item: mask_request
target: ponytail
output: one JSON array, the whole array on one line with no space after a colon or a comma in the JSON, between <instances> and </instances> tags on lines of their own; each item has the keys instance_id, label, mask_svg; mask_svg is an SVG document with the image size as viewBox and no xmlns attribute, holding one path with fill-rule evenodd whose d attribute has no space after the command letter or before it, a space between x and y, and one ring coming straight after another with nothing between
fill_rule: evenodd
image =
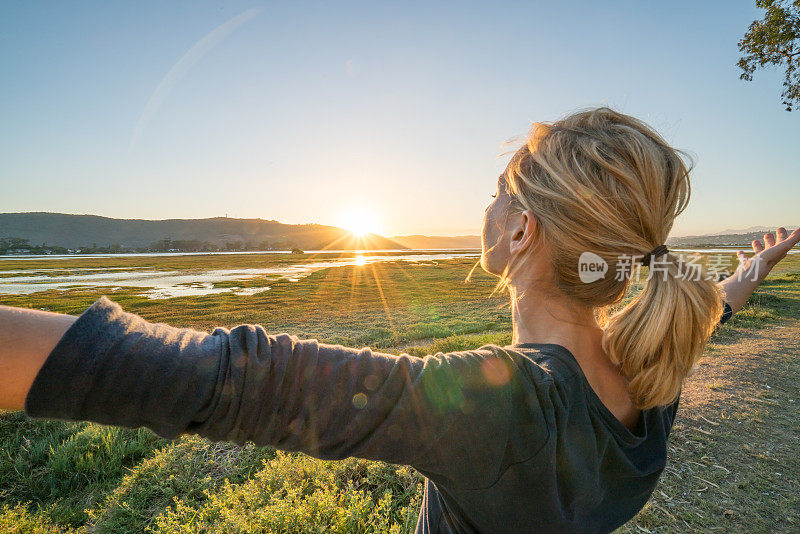
<instances>
[{"instance_id":1,"label":"ponytail","mask_svg":"<svg viewBox=\"0 0 800 534\"><path fill-rule=\"evenodd\" d=\"M645 409L674 402L680 394L682 382L695 365L723 312L722 290L716 282L708 279L699 269L688 274L682 271L672 255L661 256L660 265L667 267L656 273L651 269L644 288L634 300L608 318L603 339L603 347L612 362L618 366L622 375L627 379L632 400L637 408Z\"/></svg>"}]
</instances>

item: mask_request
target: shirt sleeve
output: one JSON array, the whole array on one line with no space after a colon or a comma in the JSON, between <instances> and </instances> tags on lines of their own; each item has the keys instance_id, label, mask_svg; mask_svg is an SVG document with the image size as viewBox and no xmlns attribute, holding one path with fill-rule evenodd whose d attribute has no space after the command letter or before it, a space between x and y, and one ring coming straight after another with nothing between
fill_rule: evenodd
<instances>
[{"instance_id":1,"label":"shirt sleeve","mask_svg":"<svg viewBox=\"0 0 800 534\"><path fill-rule=\"evenodd\" d=\"M723 301L724 309L723 313L718 324L718 326L725 324L729 320L733 313L732 307L725 301Z\"/></svg>"},{"instance_id":2,"label":"shirt sleeve","mask_svg":"<svg viewBox=\"0 0 800 534\"><path fill-rule=\"evenodd\" d=\"M230 330L220 327L208 333L146 321L103 296L81 314L51 352L34 381L26 399L25 410L29 416L88 421L134 428L144 426L169 439L190 432L211 439L270 446L289 451L301 451L322 459L340 459L352 456L414 466L424 475L456 485L469 486L498 477L504 466L532 452L519 446L539 448L548 435L538 396L510 354L499 348L416 357L403 354L399 356L305 340L286 334L268 335L261 325L239 325Z\"/></svg>"}]
</instances>

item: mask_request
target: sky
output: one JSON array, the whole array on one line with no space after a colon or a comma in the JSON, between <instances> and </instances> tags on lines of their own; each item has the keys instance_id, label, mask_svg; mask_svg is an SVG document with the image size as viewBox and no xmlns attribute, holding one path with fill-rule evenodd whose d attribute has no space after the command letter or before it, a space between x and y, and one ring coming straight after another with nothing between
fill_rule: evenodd
<instances>
[{"instance_id":1,"label":"sky","mask_svg":"<svg viewBox=\"0 0 800 534\"><path fill-rule=\"evenodd\" d=\"M782 74L779 70L758 71L751 83L739 79L737 42L760 12L752 1L682 2L281 2L32 2L8 0L0 4L0 212L46 211L148 219L230 217L341 225L359 212L382 235L476 235L513 141L525 135L532 122L555 120L577 110L604 105L640 118L695 158L690 207L676 220L672 236L717 232L723 229L800 224L800 110L786 113L780 99Z\"/></svg>"}]
</instances>

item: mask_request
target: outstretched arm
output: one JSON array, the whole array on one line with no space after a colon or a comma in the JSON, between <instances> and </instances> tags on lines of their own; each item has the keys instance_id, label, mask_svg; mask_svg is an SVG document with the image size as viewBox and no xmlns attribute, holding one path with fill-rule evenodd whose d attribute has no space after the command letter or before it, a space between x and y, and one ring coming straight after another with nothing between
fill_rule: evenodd
<instances>
[{"instance_id":1,"label":"outstretched arm","mask_svg":"<svg viewBox=\"0 0 800 534\"><path fill-rule=\"evenodd\" d=\"M752 242L754 256L748 259L746 253L742 250L737 252L740 264L733 274L719 283L725 293L725 299L734 313L741 309L760 283L764 280L773 267L786 256L789 250L800 241L800 227L788 235L786 228L781 227L776 231L777 239L771 232L764 235L765 247L758 239Z\"/></svg>"},{"instance_id":2,"label":"outstretched arm","mask_svg":"<svg viewBox=\"0 0 800 534\"><path fill-rule=\"evenodd\" d=\"M146 321L103 296L78 317L62 316L58 319L33 312L28 337L45 334L55 320L58 327L47 333L48 342L7 359L8 352L0 352L2 381L9 384L14 376L26 375L16 393L3 401L6 408L24 408L28 416L80 420L130 427L144 426L169 439L190 432L213 439L243 443L247 441L327 459L340 459L351 456L411 465L430 478L472 486L498 477L504 465L532 455L548 438L548 424L538 400L550 398L542 391L551 385L544 373L534 381L530 371L519 371L522 358L491 344L471 351L415 357L393 355L300 339L286 334L270 335L259 325L240 325L232 329L217 328L211 333ZM64 333L47 356L47 349L60 331Z\"/></svg>"}]
</instances>

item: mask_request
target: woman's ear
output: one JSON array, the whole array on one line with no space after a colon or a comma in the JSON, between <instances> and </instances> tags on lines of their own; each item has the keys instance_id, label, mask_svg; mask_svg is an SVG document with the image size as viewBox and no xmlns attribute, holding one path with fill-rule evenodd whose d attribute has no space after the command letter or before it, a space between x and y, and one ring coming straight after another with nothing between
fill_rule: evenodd
<instances>
[{"instance_id":1,"label":"woman's ear","mask_svg":"<svg viewBox=\"0 0 800 534\"><path fill-rule=\"evenodd\" d=\"M526 210L515 213L509 220L510 226L510 232L509 251L512 256L525 252L534 242L537 231L537 227L538 223L531 210Z\"/></svg>"}]
</instances>

